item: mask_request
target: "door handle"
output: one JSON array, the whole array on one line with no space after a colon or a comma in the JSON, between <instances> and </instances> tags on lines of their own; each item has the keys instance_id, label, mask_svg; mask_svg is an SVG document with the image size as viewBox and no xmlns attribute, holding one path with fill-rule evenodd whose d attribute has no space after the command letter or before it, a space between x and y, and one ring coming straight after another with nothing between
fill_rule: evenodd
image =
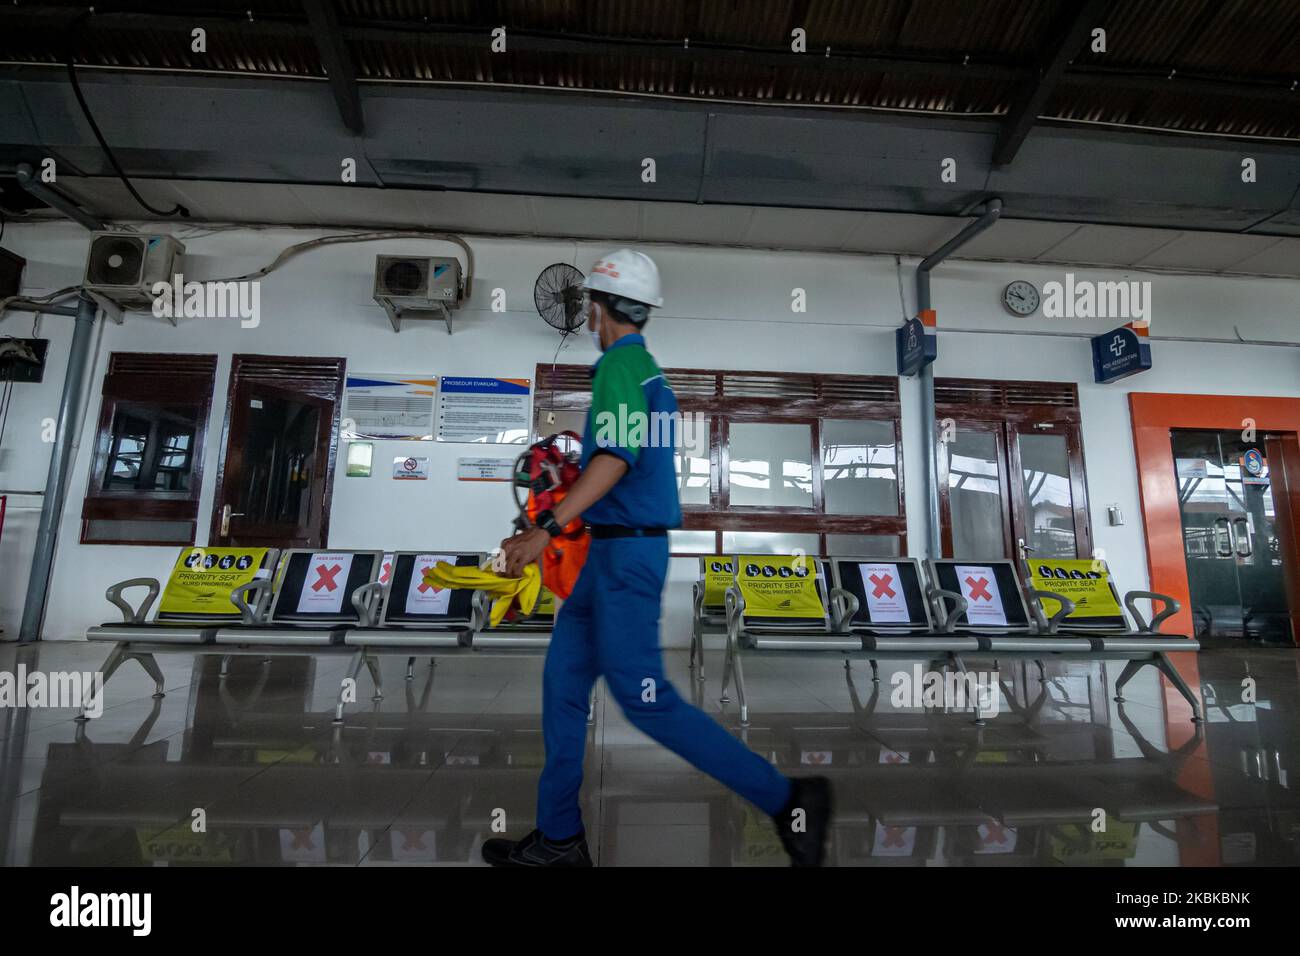
<instances>
[{"instance_id":1,"label":"door handle","mask_svg":"<svg viewBox=\"0 0 1300 956\"><path fill-rule=\"evenodd\" d=\"M1221 516L1213 521L1216 556L1233 557L1232 531L1228 516ZM1222 523L1222 530L1227 535L1226 548L1224 539L1220 534L1220 523Z\"/></svg>"},{"instance_id":2,"label":"door handle","mask_svg":"<svg viewBox=\"0 0 1300 956\"><path fill-rule=\"evenodd\" d=\"M1235 544L1235 552L1238 557L1249 557L1254 552L1248 522L1245 517L1237 517L1233 522L1234 535L1236 539ZM1244 542L1246 550L1241 550Z\"/></svg>"},{"instance_id":3,"label":"door handle","mask_svg":"<svg viewBox=\"0 0 1300 956\"><path fill-rule=\"evenodd\" d=\"M231 505L227 504L221 509L220 535L224 537L229 534L230 522L231 517L240 516L244 516L245 513L237 513L232 511Z\"/></svg>"}]
</instances>

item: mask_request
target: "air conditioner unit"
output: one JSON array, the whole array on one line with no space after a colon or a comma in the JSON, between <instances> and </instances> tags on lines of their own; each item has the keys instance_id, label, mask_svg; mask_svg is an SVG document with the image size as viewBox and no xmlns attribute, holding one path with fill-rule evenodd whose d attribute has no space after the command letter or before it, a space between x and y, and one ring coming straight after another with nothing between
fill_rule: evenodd
<instances>
[{"instance_id":1,"label":"air conditioner unit","mask_svg":"<svg viewBox=\"0 0 1300 956\"><path fill-rule=\"evenodd\" d=\"M94 232L92 236L83 285L87 290L100 293L124 308L149 308L153 301L152 287L158 282L172 283L184 245L170 236L112 232Z\"/></svg>"},{"instance_id":2,"label":"air conditioner unit","mask_svg":"<svg viewBox=\"0 0 1300 956\"><path fill-rule=\"evenodd\" d=\"M460 264L456 258L410 257L378 255L376 259L374 287L374 298L386 311L396 332L400 330L402 320L442 319L446 322L448 333L452 332L451 313L458 307L463 295Z\"/></svg>"}]
</instances>

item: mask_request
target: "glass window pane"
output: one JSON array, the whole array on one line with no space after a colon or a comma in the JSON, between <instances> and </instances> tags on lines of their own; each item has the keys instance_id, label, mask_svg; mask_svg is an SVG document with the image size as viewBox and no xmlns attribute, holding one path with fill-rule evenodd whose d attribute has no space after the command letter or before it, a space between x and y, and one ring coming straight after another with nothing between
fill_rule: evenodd
<instances>
[{"instance_id":1,"label":"glass window pane","mask_svg":"<svg viewBox=\"0 0 1300 956\"><path fill-rule=\"evenodd\" d=\"M953 439L947 446L949 465L949 498L952 524L953 556L959 558L985 558L1006 557L1003 532L1003 508L996 436L958 424Z\"/></svg>"},{"instance_id":2,"label":"glass window pane","mask_svg":"<svg viewBox=\"0 0 1300 956\"><path fill-rule=\"evenodd\" d=\"M568 431L572 431L580 437L584 434L587 411L582 409L549 410L538 408L536 414L535 440ZM564 453L581 453L580 442L569 438L563 438L556 443ZM548 424L548 418L554 415L554 422Z\"/></svg>"},{"instance_id":3,"label":"glass window pane","mask_svg":"<svg viewBox=\"0 0 1300 956\"><path fill-rule=\"evenodd\" d=\"M683 414L677 434L678 446L675 455L675 465L680 503L684 505L708 505L710 501L710 425L708 419L691 414Z\"/></svg>"},{"instance_id":4,"label":"glass window pane","mask_svg":"<svg viewBox=\"0 0 1300 956\"><path fill-rule=\"evenodd\" d=\"M716 549L716 543L715 532L711 530L679 530L669 530L669 538L670 552L680 554L713 554Z\"/></svg>"},{"instance_id":5,"label":"glass window pane","mask_svg":"<svg viewBox=\"0 0 1300 956\"><path fill-rule=\"evenodd\" d=\"M1076 557L1077 549L1074 526L1074 512L1069 476L1069 463L1066 435L1048 433L1028 434L1019 435L1019 443L1022 471L1023 499L1027 517L1028 546L1034 549L1030 554L1041 557Z\"/></svg>"},{"instance_id":6,"label":"glass window pane","mask_svg":"<svg viewBox=\"0 0 1300 956\"><path fill-rule=\"evenodd\" d=\"M730 426L729 448L730 462L730 500L732 505L773 507L778 506L812 508L811 426L800 424L734 423Z\"/></svg>"},{"instance_id":7,"label":"glass window pane","mask_svg":"<svg viewBox=\"0 0 1300 956\"><path fill-rule=\"evenodd\" d=\"M739 553L770 554L792 554L797 549L808 555L818 556L819 543L817 534L788 533L784 532L743 532L723 531L723 552L728 554Z\"/></svg>"},{"instance_id":8,"label":"glass window pane","mask_svg":"<svg viewBox=\"0 0 1300 956\"><path fill-rule=\"evenodd\" d=\"M897 557L901 555L900 538L896 535L869 535L827 534L827 554L833 556Z\"/></svg>"},{"instance_id":9,"label":"glass window pane","mask_svg":"<svg viewBox=\"0 0 1300 956\"><path fill-rule=\"evenodd\" d=\"M895 431L893 421L823 420L821 432L822 440L821 456L825 513L833 514L883 515L894 516L898 514L898 496Z\"/></svg>"},{"instance_id":10,"label":"glass window pane","mask_svg":"<svg viewBox=\"0 0 1300 956\"><path fill-rule=\"evenodd\" d=\"M102 486L106 491L138 491L185 492L189 491L193 464L193 440L198 427L198 409L175 406L152 406L147 404L122 402L115 408L108 438L108 454Z\"/></svg>"}]
</instances>

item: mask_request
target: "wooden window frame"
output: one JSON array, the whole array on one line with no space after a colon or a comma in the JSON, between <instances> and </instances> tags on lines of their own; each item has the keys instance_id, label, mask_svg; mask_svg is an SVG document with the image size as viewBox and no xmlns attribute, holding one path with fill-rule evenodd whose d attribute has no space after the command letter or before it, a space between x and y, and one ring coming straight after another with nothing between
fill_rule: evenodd
<instances>
[{"instance_id":1,"label":"wooden window frame","mask_svg":"<svg viewBox=\"0 0 1300 956\"><path fill-rule=\"evenodd\" d=\"M200 354L111 352L101 389L102 397L87 491L83 503L80 542L84 544L128 545L147 546L193 544L195 536L203 476L205 447L216 379L217 356ZM189 487L185 493L132 490L113 491L102 488L109 461L113 422L120 403L152 404L163 407L197 407L196 424ZM91 522L97 520L190 522L189 540L92 537L89 532Z\"/></svg>"},{"instance_id":2,"label":"wooden window frame","mask_svg":"<svg viewBox=\"0 0 1300 956\"><path fill-rule=\"evenodd\" d=\"M677 368L665 368L664 373L675 392L682 414L703 414L709 422L710 504L682 505L682 531L714 531L714 552L722 553L723 532L752 531L817 535L819 554L827 554L827 534L896 536L901 556L908 552L902 446L901 408L896 377ZM822 423L826 420L883 421L893 423L898 502L896 515L842 515L825 513L821 458ZM732 423L798 424L809 425L813 486L813 507L731 505L728 434ZM538 364L535 419L549 409L560 411L586 410L590 403L590 379L588 366ZM693 555L699 552L672 552L676 555Z\"/></svg>"},{"instance_id":3,"label":"wooden window frame","mask_svg":"<svg viewBox=\"0 0 1300 956\"><path fill-rule=\"evenodd\" d=\"M1023 380L992 381L945 378L936 380L936 435L941 441L944 421L950 419L958 430L964 427L991 432L996 436L999 458L1004 554L1018 561L1017 539L1026 535L1027 509L1019 485L1023 473L1018 439L1021 434L1053 433L1065 436L1070 475L1070 486L1077 557L1092 557L1094 540L1088 503L1077 388L1073 383L1039 382ZM941 445L936 450L941 520L941 544L945 557L983 558L989 555L954 555L947 450ZM960 398L963 391L969 395L970 401L941 401L942 397Z\"/></svg>"}]
</instances>

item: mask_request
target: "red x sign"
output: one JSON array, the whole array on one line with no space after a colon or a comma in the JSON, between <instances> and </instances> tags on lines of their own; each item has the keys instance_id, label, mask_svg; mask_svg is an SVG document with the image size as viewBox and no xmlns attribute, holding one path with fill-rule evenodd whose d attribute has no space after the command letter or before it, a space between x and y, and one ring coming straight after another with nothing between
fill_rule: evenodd
<instances>
[{"instance_id":1,"label":"red x sign","mask_svg":"<svg viewBox=\"0 0 1300 956\"><path fill-rule=\"evenodd\" d=\"M977 579L970 577L966 577L965 582L970 589L970 600L977 600L982 599L992 601L992 596L987 587L989 582L987 578L983 577Z\"/></svg>"},{"instance_id":2,"label":"red x sign","mask_svg":"<svg viewBox=\"0 0 1300 956\"><path fill-rule=\"evenodd\" d=\"M388 584L391 574L392 567L390 562L384 562L382 566L382 572L378 581L383 584Z\"/></svg>"},{"instance_id":3,"label":"red x sign","mask_svg":"<svg viewBox=\"0 0 1300 956\"><path fill-rule=\"evenodd\" d=\"M905 831L904 827L887 826L883 835L882 848L895 847L904 847L905 843L904 839Z\"/></svg>"},{"instance_id":4,"label":"red x sign","mask_svg":"<svg viewBox=\"0 0 1300 956\"><path fill-rule=\"evenodd\" d=\"M995 822L989 822L980 828L985 831L982 836L982 842L986 847L995 843L1001 845L1006 843L1008 838L1003 827Z\"/></svg>"},{"instance_id":5,"label":"red x sign","mask_svg":"<svg viewBox=\"0 0 1300 956\"><path fill-rule=\"evenodd\" d=\"M311 586L312 590L318 592L323 588L331 592L339 586L334 579L341 570L341 565L337 564L328 569L322 564L315 568L320 578Z\"/></svg>"},{"instance_id":6,"label":"red x sign","mask_svg":"<svg viewBox=\"0 0 1300 956\"><path fill-rule=\"evenodd\" d=\"M435 593L439 592L443 589L434 586L426 582L424 582L417 586L417 591L423 594L431 590ZM428 565L418 571L422 580L425 573L432 565Z\"/></svg>"},{"instance_id":7,"label":"red x sign","mask_svg":"<svg viewBox=\"0 0 1300 956\"><path fill-rule=\"evenodd\" d=\"M424 831L399 830L403 841L401 847L402 850L422 850L426 849L426 845L424 841Z\"/></svg>"},{"instance_id":8,"label":"red x sign","mask_svg":"<svg viewBox=\"0 0 1300 956\"><path fill-rule=\"evenodd\" d=\"M313 830L309 828L307 829L294 829L290 831L292 839L291 849L314 849L314 843L312 839Z\"/></svg>"},{"instance_id":9,"label":"red x sign","mask_svg":"<svg viewBox=\"0 0 1300 956\"><path fill-rule=\"evenodd\" d=\"M873 593L873 597L879 598L883 596L894 597L896 592L888 586L892 583L892 576L887 574L883 575L878 575L872 574L869 579L874 586Z\"/></svg>"}]
</instances>

